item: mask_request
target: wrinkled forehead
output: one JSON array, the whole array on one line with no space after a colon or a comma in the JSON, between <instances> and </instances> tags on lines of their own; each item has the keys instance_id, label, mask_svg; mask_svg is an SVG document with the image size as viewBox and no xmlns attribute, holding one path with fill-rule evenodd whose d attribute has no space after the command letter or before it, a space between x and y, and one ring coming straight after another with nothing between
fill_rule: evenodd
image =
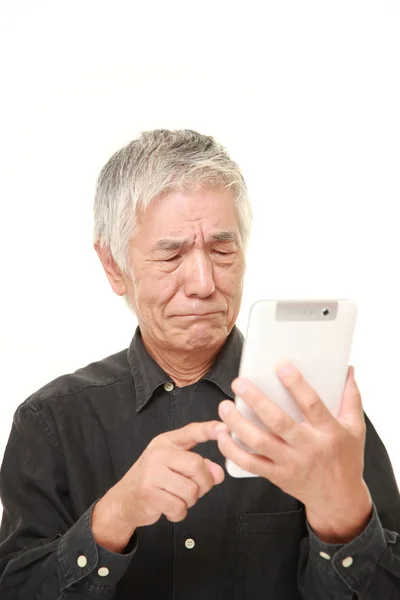
<instances>
[{"instance_id":1,"label":"wrinkled forehead","mask_svg":"<svg viewBox=\"0 0 400 600\"><path fill-rule=\"evenodd\" d=\"M191 238L201 236L205 241L212 238L216 241L228 241L239 242L240 232L238 216L234 193L224 190L204 190L194 194L187 194L180 192L172 192L160 198L153 200L147 208L138 215L138 222L139 234L153 241L169 238Z\"/></svg>"},{"instance_id":2,"label":"wrinkled forehead","mask_svg":"<svg viewBox=\"0 0 400 600\"><path fill-rule=\"evenodd\" d=\"M235 230L231 230L211 231L205 234L204 233L201 228L193 231L193 235L184 237L178 236L174 237L174 236L158 239L151 248L152 251L168 252L173 251L180 250L191 245L195 242L202 242L205 244L229 244L239 248L240 244L240 238L239 233Z\"/></svg>"}]
</instances>

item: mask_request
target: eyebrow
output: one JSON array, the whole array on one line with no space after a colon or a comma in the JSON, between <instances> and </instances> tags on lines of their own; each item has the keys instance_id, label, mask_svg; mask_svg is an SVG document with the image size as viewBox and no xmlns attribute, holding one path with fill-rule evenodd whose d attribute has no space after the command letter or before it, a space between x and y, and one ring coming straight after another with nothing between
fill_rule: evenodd
<instances>
[{"instance_id":1,"label":"eyebrow","mask_svg":"<svg viewBox=\"0 0 400 600\"><path fill-rule=\"evenodd\" d=\"M235 230L228 230L224 231L218 232L211 236L211 240L214 241L221 242L230 241L228 242L233 242L238 245L239 245L239 236L237 231Z\"/></svg>"},{"instance_id":2,"label":"eyebrow","mask_svg":"<svg viewBox=\"0 0 400 600\"><path fill-rule=\"evenodd\" d=\"M189 245L191 242L190 238L179 239L171 238L164 238L159 240L158 240L154 247L153 247L152 251L175 251L181 249L185 246ZM216 232L209 237L209 242L233 242L239 246L239 236L236 230L226 230L224 231Z\"/></svg>"}]
</instances>

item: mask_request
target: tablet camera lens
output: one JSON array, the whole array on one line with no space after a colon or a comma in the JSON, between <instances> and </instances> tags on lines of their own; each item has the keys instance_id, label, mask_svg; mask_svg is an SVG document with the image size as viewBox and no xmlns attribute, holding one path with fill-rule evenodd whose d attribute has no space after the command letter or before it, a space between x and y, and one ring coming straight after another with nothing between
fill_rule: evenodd
<instances>
[{"instance_id":1,"label":"tablet camera lens","mask_svg":"<svg viewBox=\"0 0 400 600\"><path fill-rule=\"evenodd\" d=\"M324 308L322 311L322 314L325 316L329 315L329 310L328 308Z\"/></svg>"}]
</instances>

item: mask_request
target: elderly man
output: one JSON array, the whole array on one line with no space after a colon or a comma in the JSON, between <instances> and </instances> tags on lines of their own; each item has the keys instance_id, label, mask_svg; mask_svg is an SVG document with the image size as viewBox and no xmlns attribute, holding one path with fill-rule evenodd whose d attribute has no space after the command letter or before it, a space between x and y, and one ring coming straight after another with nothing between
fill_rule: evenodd
<instances>
[{"instance_id":1,"label":"elderly man","mask_svg":"<svg viewBox=\"0 0 400 600\"><path fill-rule=\"evenodd\" d=\"M111 158L100 173L95 201L95 248L114 292L125 298L140 323L128 349L51 381L17 407L1 470L1 500L4 507L0 540L0 599L74 599L275 600L400 599L400 497L386 449L364 411L351 368L348 376L339 419L333 419L299 372L287 369L279 375L307 417L307 424L297 424L249 382L236 379L243 339L235 324L241 301L245 263L245 249L251 226L251 212L243 176L224 148L212 138L193 131L147 131ZM242 385L241 395L270 427L268 434L241 417L231 401ZM236 479L224 474L225 456L256 474L258 478ZM242 451L227 434L232 430L255 452Z\"/></svg>"}]
</instances>

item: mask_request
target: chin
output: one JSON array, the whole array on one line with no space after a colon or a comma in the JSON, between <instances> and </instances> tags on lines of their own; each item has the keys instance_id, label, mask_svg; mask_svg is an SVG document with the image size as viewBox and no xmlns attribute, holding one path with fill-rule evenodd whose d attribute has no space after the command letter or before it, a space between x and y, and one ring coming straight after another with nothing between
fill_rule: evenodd
<instances>
[{"instance_id":1,"label":"chin","mask_svg":"<svg viewBox=\"0 0 400 600\"><path fill-rule=\"evenodd\" d=\"M178 334L179 344L182 349L199 350L209 347L217 346L224 342L227 336L227 329L226 325L213 326L205 323L195 323Z\"/></svg>"}]
</instances>

